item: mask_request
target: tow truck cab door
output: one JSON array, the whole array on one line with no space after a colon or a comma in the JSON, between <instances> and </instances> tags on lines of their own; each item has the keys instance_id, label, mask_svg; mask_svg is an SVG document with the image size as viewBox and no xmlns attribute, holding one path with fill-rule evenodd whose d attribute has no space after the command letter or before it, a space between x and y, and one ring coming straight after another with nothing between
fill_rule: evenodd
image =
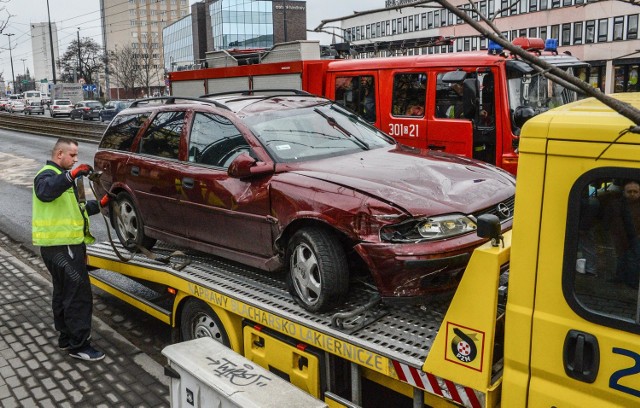
<instances>
[{"instance_id":1,"label":"tow truck cab door","mask_svg":"<svg viewBox=\"0 0 640 408\"><path fill-rule=\"evenodd\" d=\"M623 253L618 242L625 229L621 213L623 179L640 180L640 146L637 135L628 134L621 139L619 144L609 145L630 123L617 114L599 118L588 109L579 119L563 117L568 113L562 111L550 123L540 123L534 127L541 134L549 132L546 140L525 141L521 155L519 181L540 198L529 197L523 188L519 199L525 202L519 215L517 206L515 224L523 232L512 252L512 268L524 273L527 267L532 273L526 286L521 279L508 295L521 297L515 302L530 308L531 348L528 361L522 360L520 378L530 377L528 387L521 383L515 387L529 393L516 401L509 384L516 377L505 368L505 394L512 394L503 400L509 406L551 407L577 407L638 406L640 402L640 305L637 274L640 267L640 258L629 261L636 275L625 279L615 271ZM520 326L526 308L511 308L507 315L507 325ZM510 338L506 348L514 350L525 347L525 330ZM513 361L518 359L512 351L505 366L518 367ZM526 212L529 205L538 207L537 211ZM610 146L600 160L595 158ZM532 158L532 149L541 153ZM538 238L530 231L539 231Z\"/></svg>"}]
</instances>

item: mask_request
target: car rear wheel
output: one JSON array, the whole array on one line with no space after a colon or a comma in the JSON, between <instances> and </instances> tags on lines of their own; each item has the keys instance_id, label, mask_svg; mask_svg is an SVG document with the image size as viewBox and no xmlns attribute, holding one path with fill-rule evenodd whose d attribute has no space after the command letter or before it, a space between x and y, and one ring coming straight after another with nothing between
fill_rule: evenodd
<instances>
[{"instance_id":1,"label":"car rear wheel","mask_svg":"<svg viewBox=\"0 0 640 408\"><path fill-rule=\"evenodd\" d=\"M214 311L205 303L196 299L188 299L181 312L180 334L183 341L206 337L210 337L228 347L230 346L229 338L220 320Z\"/></svg>"},{"instance_id":2,"label":"car rear wheel","mask_svg":"<svg viewBox=\"0 0 640 408\"><path fill-rule=\"evenodd\" d=\"M113 213L115 229L118 237L123 246L130 251L137 251L139 247L143 247L150 250L156 243L155 239L148 237L144 234L144 224L142 218L131 197L126 192L122 192L117 195Z\"/></svg>"},{"instance_id":3,"label":"car rear wheel","mask_svg":"<svg viewBox=\"0 0 640 408\"><path fill-rule=\"evenodd\" d=\"M348 265L344 250L337 237L334 233L326 229L316 228L305 228L296 232L289 241L287 250L288 280L289 290L299 304L306 309L313 312L325 311L343 301L348 291L349 278Z\"/></svg>"}]
</instances>

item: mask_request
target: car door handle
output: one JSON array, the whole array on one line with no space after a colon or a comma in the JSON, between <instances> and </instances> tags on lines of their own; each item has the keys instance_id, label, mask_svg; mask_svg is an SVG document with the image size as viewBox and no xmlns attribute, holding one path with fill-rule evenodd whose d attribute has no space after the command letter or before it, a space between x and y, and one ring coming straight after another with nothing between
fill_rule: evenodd
<instances>
[{"instance_id":1,"label":"car door handle","mask_svg":"<svg viewBox=\"0 0 640 408\"><path fill-rule=\"evenodd\" d=\"M599 345L596 337L590 334L575 330L571 330L566 334L563 350L563 356L565 372L570 377L588 383L593 383L596 379L599 368Z\"/></svg>"},{"instance_id":2,"label":"car door handle","mask_svg":"<svg viewBox=\"0 0 640 408\"><path fill-rule=\"evenodd\" d=\"M445 151L446 147L445 145L435 145L431 144L427 147L431 150Z\"/></svg>"},{"instance_id":3,"label":"car door handle","mask_svg":"<svg viewBox=\"0 0 640 408\"><path fill-rule=\"evenodd\" d=\"M182 182L183 187L190 189L192 189L194 186L195 185L194 180L193 178L184 178L183 177Z\"/></svg>"},{"instance_id":4,"label":"car door handle","mask_svg":"<svg viewBox=\"0 0 640 408\"><path fill-rule=\"evenodd\" d=\"M135 176L139 176L140 172L140 168L136 166L133 166L131 169L131 175Z\"/></svg>"}]
</instances>

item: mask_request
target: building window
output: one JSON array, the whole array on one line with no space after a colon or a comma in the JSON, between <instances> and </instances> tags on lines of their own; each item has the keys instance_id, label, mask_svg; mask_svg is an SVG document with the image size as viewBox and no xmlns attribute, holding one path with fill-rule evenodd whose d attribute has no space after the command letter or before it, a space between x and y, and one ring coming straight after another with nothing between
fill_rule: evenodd
<instances>
[{"instance_id":1,"label":"building window","mask_svg":"<svg viewBox=\"0 0 640 408\"><path fill-rule=\"evenodd\" d=\"M594 43L595 41L595 20L591 20L586 22L585 27L585 44Z\"/></svg>"},{"instance_id":2,"label":"building window","mask_svg":"<svg viewBox=\"0 0 640 408\"><path fill-rule=\"evenodd\" d=\"M510 1L508 0L501 0L501 11L502 9L501 17L507 17L509 14L509 9Z\"/></svg>"},{"instance_id":3,"label":"building window","mask_svg":"<svg viewBox=\"0 0 640 408\"><path fill-rule=\"evenodd\" d=\"M434 24L433 22L434 20L433 12L428 12L427 17L427 28L429 29L433 28Z\"/></svg>"},{"instance_id":4,"label":"building window","mask_svg":"<svg viewBox=\"0 0 640 408\"><path fill-rule=\"evenodd\" d=\"M448 10L444 9L441 12L441 27L443 27L447 25L447 16Z\"/></svg>"},{"instance_id":5,"label":"building window","mask_svg":"<svg viewBox=\"0 0 640 408\"><path fill-rule=\"evenodd\" d=\"M627 38L628 40L633 39L637 39L638 37L638 16L636 13L635 15L631 15L627 17Z\"/></svg>"},{"instance_id":6,"label":"building window","mask_svg":"<svg viewBox=\"0 0 640 408\"><path fill-rule=\"evenodd\" d=\"M559 38L560 31L559 33L560 26L558 25L552 25L551 28L550 38L559 39L560 37Z\"/></svg>"},{"instance_id":7,"label":"building window","mask_svg":"<svg viewBox=\"0 0 640 408\"><path fill-rule=\"evenodd\" d=\"M563 0L563 2L562 3L564 7L567 7L572 5L572 0Z\"/></svg>"},{"instance_id":8,"label":"building window","mask_svg":"<svg viewBox=\"0 0 640 408\"><path fill-rule=\"evenodd\" d=\"M484 0L480 2L479 10L481 15L486 16L487 14L487 2L488 1Z\"/></svg>"},{"instance_id":9,"label":"building window","mask_svg":"<svg viewBox=\"0 0 640 408\"><path fill-rule=\"evenodd\" d=\"M540 0L540 5L539 9L540 11L547 10L548 8L548 0Z\"/></svg>"},{"instance_id":10,"label":"building window","mask_svg":"<svg viewBox=\"0 0 640 408\"><path fill-rule=\"evenodd\" d=\"M544 40L548 39L547 38L547 27L545 26L543 26L539 28L539 37Z\"/></svg>"},{"instance_id":11,"label":"building window","mask_svg":"<svg viewBox=\"0 0 640 408\"><path fill-rule=\"evenodd\" d=\"M598 42L607 42L608 36L608 19L602 19L598 20Z\"/></svg>"},{"instance_id":12,"label":"building window","mask_svg":"<svg viewBox=\"0 0 640 408\"><path fill-rule=\"evenodd\" d=\"M523 14L528 12L529 10L529 1L527 0L521 0L520 4L520 8L518 14Z\"/></svg>"},{"instance_id":13,"label":"building window","mask_svg":"<svg viewBox=\"0 0 640 408\"><path fill-rule=\"evenodd\" d=\"M561 45L571 45L571 24L569 23L565 23L567 24L562 24L562 41Z\"/></svg>"},{"instance_id":14,"label":"building window","mask_svg":"<svg viewBox=\"0 0 640 408\"><path fill-rule=\"evenodd\" d=\"M414 30L414 25L413 21L414 17L413 16L409 16L408 19L408 30L409 32L413 32Z\"/></svg>"},{"instance_id":15,"label":"building window","mask_svg":"<svg viewBox=\"0 0 640 408\"><path fill-rule=\"evenodd\" d=\"M420 29L420 16L421 15L417 14L415 15L414 16L414 31L419 31Z\"/></svg>"},{"instance_id":16,"label":"building window","mask_svg":"<svg viewBox=\"0 0 640 408\"><path fill-rule=\"evenodd\" d=\"M528 33L528 37L532 38L536 38L538 36L537 32L537 28L535 27L531 28L529 28Z\"/></svg>"},{"instance_id":17,"label":"building window","mask_svg":"<svg viewBox=\"0 0 640 408\"><path fill-rule=\"evenodd\" d=\"M434 27L436 28L440 27L440 12L441 11L437 10L435 11L434 12Z\"/></svg>"},{"instance_id":18,"label":"building window","mask_svg":"<svg viewBox=\"0 0 640 408\"><path fill-rule=\"evenodd\" d=\"M583 22L576 22L574 23L573 32L573 44L576 45L582 44L583 32L582 34L583 26Z\"/></svg>"},{"instance_id":19,"label":"building window","mask_svg":"<svg viewBox=\"0 0 640 408\"><path fill-rule=\"evenodd\" d=\"M560 6L560 0L551 0L551 8L559 8Z\"/></svg>"},{"instance_id":20,"label":"building window","mask_svg":"<svg viewBox=\"0 0 640 408\"><path fill-rule=\"evenodd\" d=\"M624 26L624 19L623 15L618 17L614 17L613 22L613 41L623 40Z\"/></svg>"},{"instance_id":21,"label":"building window","mask_svg":"<svg viewBox=\"0 0 640 408\"><path fill-rule=\"evenodd\" d=\"M530 0L529 9L530 12L536 12L537 10L538 4L538 0Z\"/></svg>"},{"instance_id":22,"label":"building window","mask_svg":"<svg viewBox=\"0 0 640 408\"><path fill-rule=\"evenodd\" d=\"M421 16L421 30L423 30L427 29L427 13L422 13Z\"/></svg>"}]
</instances>

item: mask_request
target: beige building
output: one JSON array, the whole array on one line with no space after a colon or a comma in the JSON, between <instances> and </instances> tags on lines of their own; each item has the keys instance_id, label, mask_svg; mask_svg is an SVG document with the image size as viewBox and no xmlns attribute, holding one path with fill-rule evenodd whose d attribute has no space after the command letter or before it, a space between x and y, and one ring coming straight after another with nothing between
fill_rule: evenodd
<instances>
[{"instance_id":1,"label":"beige building","mask_svg":"<svg viewBox=\"0 0 640 408\"><path fill-rule=\"evenodd\" d=\"M640 69L640 39L638 35L638 21L640 10L638 6L615 0L592 2L584 0L482 0L473 2L476 8L489 18L495 17L495 24L509 41L521 36L558 39L560 52L567 52L591 64L587 80L607 93L617 92L640 91L639 73ZM470 26L436 3L417 0L377 0L371 4L378 9L357 12L333 21L326 25L338 27L346 40L362 49L376 49L376 43L389 42L407 45L404 49L394 51L407 54L424 54L456 52L487 49L487 42ZM434 47L412 46L420 43L419 39L439 37L451 37L451 44ZM450 0L451 4L460 8L469 6L468 0ZM388 51L368 51L366 56L379 55L389 55Z\"/></svg>"},{"instance_id":2,"label":"beige building","mask_svg":"<svg viewBox=\"0 0 640 408\"><path fill-rule=\"evenodd\" d=\"M166 26L188 15L190 9L188 0L100 0L104 47L107 53L116 52L118 48L129 44L134 50L139 50L140 71L142 78L138 84L135 95L121 95L117 82L113 80L114 75L108 72L105 76L105 84L112 98L118 97L139 97L160 92L164 89L164 79L162 29ZM146 77L150 77L150 81L145 81ZM144 82L149 82L149 86Z\"/></svg>"}]
</instances>

